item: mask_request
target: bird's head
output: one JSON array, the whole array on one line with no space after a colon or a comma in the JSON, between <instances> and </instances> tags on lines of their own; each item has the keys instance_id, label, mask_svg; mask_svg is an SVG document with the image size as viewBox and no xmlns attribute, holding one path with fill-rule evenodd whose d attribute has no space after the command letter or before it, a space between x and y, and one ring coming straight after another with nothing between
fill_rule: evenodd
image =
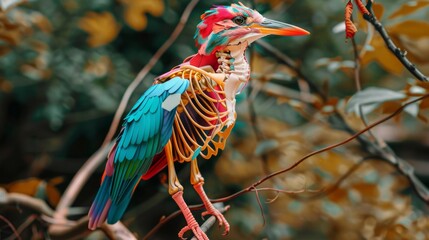
<instances>
[{"instance_id":1,"label":"bird's head","mask_svg":"<svg viewBox=\"0 0 429 240\"><path fill-rule=\"evenodd\" d=\"M199 54L208 55L216 51L219 51L229 46L245 43L249 44L254 41L262 37L272 34L272 35L291 36L307 35L310 32L295 26L265 18L258 12L247 7L240 3L240 5L236 4L232 4L231 6L216 6L205 12L201 17L202 21L198 26L194 37L199 48Z\"/></svg>"}]
</instances>

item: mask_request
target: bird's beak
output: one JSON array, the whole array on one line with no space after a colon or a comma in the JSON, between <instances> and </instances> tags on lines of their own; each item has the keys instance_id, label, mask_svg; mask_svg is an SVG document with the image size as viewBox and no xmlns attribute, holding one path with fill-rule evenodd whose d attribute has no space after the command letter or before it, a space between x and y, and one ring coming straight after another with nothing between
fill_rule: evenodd
<instances>
[{"instance_id":1,"label":"bird's beak","mask_svg":"<svg viewBox=\"0 0 429 240\"><path fill-rule=\"evenodd\" d=\"M261 34L268 35L270 34L284 36L298 36L311 34L309 32L299 27L281 22L265 18L263 22L261 23L254 23L249 27L251 28L258 29Z\"/></svg>"}]
</instances>

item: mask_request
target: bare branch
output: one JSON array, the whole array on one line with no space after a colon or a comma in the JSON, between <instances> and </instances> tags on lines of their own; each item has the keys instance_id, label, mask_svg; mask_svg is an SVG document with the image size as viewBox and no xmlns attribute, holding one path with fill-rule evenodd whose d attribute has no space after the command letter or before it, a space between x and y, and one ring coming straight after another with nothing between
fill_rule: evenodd
<instances>
[{"instance_id":1,"label":"bare branch","mask_svg":"<svg viewBox=\"0 0 429 240\"><path fill-rule=\"evenodd\" d=\"M0 206L3 205L11 205L22 206L37 212L41 214L46 214L44 215L52 216L54 212L45 202L39 199L26 195L18 193L9 193L5 190L2 188L0 188Z\"/></svg>"},{"instance_id":2,"label":"bare branch","mask_svg":"<svg viewBox=\"0 0 429 240\"><path fill-rule=\"evenodd\" d=\"M6 240L10 240L19 239L18 237L20 236L22 232L36 220L38 216L34 214L30 216L18 227L19 228L15 231L17 232L17 236L13 235L8 238L6 238Z\"/></svg>"},{"instance_id":3,"label":"bare branch","mask_svg":"<svg viewBox=\"0 0 429 240\"><path fill-rule=\"evenodd\" d=\"M376 17L372 8L372 1L368 0L367 3L366 8L369 10L370 14L363 14L363 18L371 24L380 35L388 48L396 57L411 74L419 80L425 82L429 81L429 78L422 73L406 56L406 53L396 46L390 37L386 30L380 22Z\"/></svg>"},{"instance_id":4,"label":"bare branch","mask_svg":"<svg viewBox=\"0 0 429 240\"><path fill-rule=\"evenodd\" d=\"M86 236L87 236L93 232L88 229L88 224L89 220L88 216L85 216L80 219L72 224L59 224L55 225L55 228L50 229L49 233L51 238L57 240L81 239ZM127 227L120 222L118 222L112 225L104 223L100 228L108 238L113 240L122 239L133 240L137 238L129 231Z\"/></svg>"},{"instance_id":5,"label":"bare branch","mask_svg":"<svg viewBox=\"0 0 429 240\"><path fill-rule=\"evenodd\" d=\"M6 223L13 232L13 233L16 237L18 240L22 240L21 239L15 227L9 220L4 217L5 216L0 215L0 220Z\"/></svg>"},{"instance_id":6,"label":"bare branch","mask_svg":"<svg viewBox=\"0 0 429 240\"><path fill-rule=\"evenodd\" d=\"M361 91L361 80L360 76L361 62L359 53L357 47L356 41L354 37L353 36L351 40L352 42L353 49L354 55L354 60L355 64L354 71L354 77L357 91Z\"/></svg>"},{"instance_id":7,"label":"bare branch","mask_svg":"<svg viewBox=\"0 0 429 240\"><path fill-rule=\"evenodd\" d=\"M217 220L215 216L210 216L200 227L203 232L206 232L215 224ZM216 209L218 209L221 214L222 212L222 214L228 210L229 210L230 206L229 205L225 206L224 207L223 203L217 203L213 205ZM194 235L191 240L197 240L197 239Z\"/></svg>"},{"instance_id":8,"label":"bare branch","mask_svg":"<svg viewBox=\"0 0 429 240\"><path fill-rule=\"evenodd\" d=\"M360 76L361 66L361 61L355 37L354 36L351 38L353 49L355 66L354 67L354 78L356 86L357 92L361 91L361 80ZM362 106L359 106L359 112L362 123L363 121L364 126L368 126L367 121L365 115L364 115L362 110ZM367 134L374 140L378 141L378 144L382 142L382 140L376 137L370 129Z\"/></svg>"}]
</instances>

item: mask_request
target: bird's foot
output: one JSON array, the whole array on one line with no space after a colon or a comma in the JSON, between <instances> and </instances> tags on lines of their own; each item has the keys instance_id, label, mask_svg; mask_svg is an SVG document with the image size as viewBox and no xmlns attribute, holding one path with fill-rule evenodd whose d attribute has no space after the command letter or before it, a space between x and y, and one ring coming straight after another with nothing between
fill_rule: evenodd
<instances>
[{"instance_id":1,"label":"bird's foot","mask_svg":"<svg viewBox=\"0 0 429 240\"><path fill-rule=\"evenodd\" d=\"M172 197L180 208L187 223L187 224L188 225L181 229L181 230L178 234L179 238L184 239L183 236L187 231L191 230L195 236L198 240L210 240L207 236L202 230L192 214L189 208L185 202L183 198L183 191L178 191L178 192L172 195Z\"/></svg>"},{"instance_id":2,"label":"bird's foot","mask_svg":"<svg viewBox=\"0 0 429 240\"><path fill-rule=\"evenodd\" d=\"M230 230L230 226L228 222L221 212L218 210L210 203L210 205L207 210L208 211L203 212L202 215L203 218L208 215L212 215L215 216L219 223L219 227L225 226L224 227L225 229L223 235L227 235L228 234ZM229 206L227 206L225 210L228 210Z\"/></svg>"},{"instance_id":3,"label":"bird's foot","mask_svg":"<svg viewBox=\"0 0 429 240\"><path fill-rule=\"evenodd\" d=\"M181 229L181 230L178 234L179 238L183 239L187 239L182 236L187 232L187 231L192 230L193 233L195 237L199 240L209 240L209 239L205 233L202 230L199 226L198 224L194 225L191 225L193 226L188 225Z\"/></svg>"},{"instance_id":4,"label":"bird's foot","mask_svg":"<svg viewBox=\"0 0 429 240\"><path fill-rule=\"evenodd\" d=\"M225 230L223 234L223 235L227 235L229 233L230 227L229 223L227 221L223 215L219 210L215 208L208 198L203 188L203 182L201 182L194 185L194 188L200 197L204 204L206 209L206 211L202 213L202 216L211 215L215 216L219 223L219 227L224 226ZM230 206L226 207L229 208L229 207Z\"/></svg>"}]
</instances>

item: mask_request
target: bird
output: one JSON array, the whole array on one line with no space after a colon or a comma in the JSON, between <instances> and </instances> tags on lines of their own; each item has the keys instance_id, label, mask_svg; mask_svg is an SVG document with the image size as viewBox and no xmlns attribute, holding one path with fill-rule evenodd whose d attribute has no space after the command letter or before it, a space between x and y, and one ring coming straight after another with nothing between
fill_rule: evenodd
<instances>
[{"instance_id":1,"label":"bird","mask_svg":"<svg viewBox=\"0 0 429 240\"><path fill-rule=\"evenodd\" d=\"M236 102L235 98L247 84L250 78L250 67L245 56L245 51L252 42L268 35L291 36L307 35L309 32L297 26L269 19L263 16L257 11L247 7L240 2L229 5L214 6L201 15L201 22L197 25L194 38L198 49L197 53L185 59L182 63L154 79L153 85L146 90L134 105L124 119L121 130L107 157L107 161L99 189L89 211L89 229L93 230L101 226L106 220L108 224L113 224L121 219L139 182L150 179L166 167L168 171L168 192L181 210L186 221L186 226L179 231L178 237L182 238L186 232L191 231L198 240L209 239L195 219L183 197L184 188L179 181L175 169L176 163L190 163L190 182L207 210L202 215L213 215L224 229L224 234L228 234L230 226L225 217L212 205L203 188L204 179L198 167L197 159L208 159L219 154L223 149L233 127L237 116L235 109Z\"/></svg>"}]
</instances>

